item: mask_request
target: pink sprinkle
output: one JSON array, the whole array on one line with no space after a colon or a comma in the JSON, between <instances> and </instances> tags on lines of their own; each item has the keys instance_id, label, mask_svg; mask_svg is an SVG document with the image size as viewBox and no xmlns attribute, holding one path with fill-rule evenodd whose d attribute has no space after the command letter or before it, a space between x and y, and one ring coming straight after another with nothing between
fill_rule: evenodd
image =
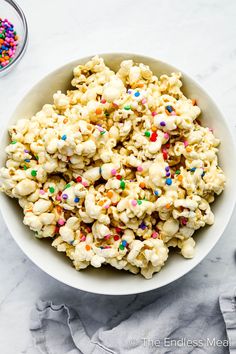
<instances>
[{"instance_id":1,"label":"pink sprinkle","mask_svg":"<svg viewBox=\"0 0 236 354\"><path fill-rule=\"evenodd\" d=\"M142 104L146 104L147 103L147 99L145 98L143 98L141 102Z\"/></svg>"},{"instance_id":2,"label":"pink sprinkle","mask_svg":"<svg viewBox=\"0 0 236 354\"><path fill-rule=\"evenodd\" d=\"M152 238L156 239L158 237L158 233L157 232L153 232L152 234Z\"/></svg>"},{"instance_id":3,"label":"pink sprinkle","mask_svg":"<svg viewBox=\"0 0 236 354\"><path fill-rule=\"evenodd\" d=\"M176 113L177 112L173 111L170 113L172 116L176 116Z\"/></svg>"},{"instance_id":4,"label":"pink sprinkle","mask_svg":"<svg viewBox=\"0 0 236 354\"><path fill-rule=\"evenodd\" d=\"M132 200L131 204L135 207L137 205L137 201L136 200Z\"/></svg>"},{"instance_id":5,"label":"pink sprinkle","mask_svg":"<svg viewBox=\"0 0 236 354\"><path fill-rule=\"evenodd\" d=\"M57 201L61 201L62 199L60 195L57 195L56 198Z\"/></svg>"},{"instance_id":6,"label":"pink sprinkle","mask_svg":"<svg viewBox=\"0 0 236 354\"><path fill-rule=\"evenodd\" d=\"M164 137L165 139L169 139L169 134L168 133L164 133Z\"/></svg>"},{"instance_id":7,"label":"pink sprinkle","mask_svg":"<svg viewBox=\"0 0 236 354\"><path fill-rule=\"evenodd\" d=\"M65 224L65 220L61 219L59 219L58 222L59 225L62 226Z\"/></svg>"},{"instance_id":8,"label":"pink sprinkle","mask_svg":"<svg viewBox=\"0 0 236 354\"><path fill-rule=\"evenodd\" d=\"M104 104L106 103L106 100L105 99L101 99L101 103Z\"/></svg>"},{"instance_id":9,"label":"pink sprinkle","mask_svg":"<svg viewBox=\"0 0 236 354\"><path fill-rule=\"evenodd\" d=\"M102 132L104 130L103 127L99 126L96 126L99 131Z\"/></svg>"},{"instance_id":10,"label":"pink sprinkle","mask_svg":"<svg viewBox=\"0 0 236 354\"><path fill-rule=\"evenodd\" d=\"M189 144L188 141L184 141L184 145L186 148Z\"/></svg>"},{"instance_id":11,"label":"pink sprinkle","mask_svg":"<svg viewBox=\"0 0 236 354\"><path fill-rule=\"evenodd\" d=\"M105 205L104 208L107 209L111 206L108 204L109 205Z\"/></svg>"},{"instance_id":12,"label":"pink sprinkle","mask_svg":"<svg viewBox=\"0 0 236 354\"><path fill-rule=\"evenodd\" d=\"M105 235L104 238L105 239L107 240L108 239L111 237L111 234L107 234L109 235Z\"/></svg>"},{"instance_id":13,"label":"pink sprinkle","mask_svg":"<svg viewBox=\"0 0 236 354\"><path fill-rule=\"evenodd\" d=\"M42 196L43 195L45 194L45 191L41 189L39 192Z\"/></svg>"},{"instance_id":14,"label":"pink sprinkle","mask_svg":"<svg viewBox=\"0 0 236 354\"><path fill-rule=\"evenodd\" d=\"M112 175L116 175L117 172L116 169L112 169L111 172Z\"/></svg>"},{"instance_id":15,"label":"pink sprinkle","mask_svg":"<svg viewBox=\"0 0 236 354\"><path fill-rule=\"evenodd\" d=\"M80 240L82 242L84 242L86 240L86 236L83 235Z\"/></svg>"},{"instance_id":16,"label":"pink sprinkle","mask_svg":"<svg viewBox=\"0 0 236 354\"><path fill-rule=\"evenodd\" d=\"M86 187L88 186L88 183L85 181L83 181L82 184L85 188Z\"/></svg>"},{"instance_id":17,"label":"pink sprinkle","mask_svg":"<svg viewBox=\"0 0 236 354\"><path fill-rule=\"evenodd\" d=\"M142 172L143 170L142 166L138 166L137 169L138 172Z\"/></svg>"},{"instance_id":18,"label":"pink sprinkle","mask_svg":"<svg viewBox=\"0 0 236 354\"><path fill-rule=\"evenodd\" d=\"M155 112L152 112L152 115L153 117L157 115L157 112L153 111Z\"/></svg>"}]
</instances>

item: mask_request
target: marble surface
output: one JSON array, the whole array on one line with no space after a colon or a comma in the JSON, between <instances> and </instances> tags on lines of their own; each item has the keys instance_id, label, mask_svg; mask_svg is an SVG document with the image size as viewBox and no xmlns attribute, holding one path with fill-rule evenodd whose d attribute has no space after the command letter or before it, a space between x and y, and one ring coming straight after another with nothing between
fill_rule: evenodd
<instances>
[{"instance_id":1,"label":"marble surface","mask_svg":"<svg viewBox=\"0 0 236 354\"><path fill-rule=\"evenodd\" d=\"M103 0L97 1L67 0L44 0L38 1L18 0L28 19L30 39L28 49L22 61L16 69L6 76L0 79L0 111L1 127L6 124L12 109L28 89L43 76L55 68L73 59L96 53L119 51L134 52L160 58L174 64L199 80L202 84L217 101L235 134L236 55L235 30L236 1L232 0L223 1L219 0L150 0L145 2L141 0ZM170 286L145 294L115 298L108 296L99 296L74 290L60 283L46 275L27 259L12 239L1 218L0 221L0 334L1 354L35 353L29 330L29 314L37 299L48 299L58 303L65 302L76 305L89 335L105 323L118 321L121 313L129 314L151 302L158 296L172 289L178 293L179 289L205 287L207 300L207 288L214 292L214 297L210 301L216 301L222 290L236 284L235 273L236 266L235 249L235 238L236 214L235 212L223 236L209 256L190 273Z\"/></svg>"}]
</instances>

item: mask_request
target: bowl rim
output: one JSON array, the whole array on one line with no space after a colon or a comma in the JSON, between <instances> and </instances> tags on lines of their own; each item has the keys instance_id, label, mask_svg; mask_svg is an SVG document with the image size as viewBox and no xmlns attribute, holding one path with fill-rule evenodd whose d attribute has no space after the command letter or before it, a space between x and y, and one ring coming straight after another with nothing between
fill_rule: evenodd
<instances>
[{"instance_id":1,"label":"bowl rim","mask_svg":"<svg viewBox=\"0 0 236 354\"><path fill-rule=\"evenodd\" d=\"M0 74L4 73L11 69L12 68L17 64L18 64L25 52L27 47L28 41L28 25L25 14L24 13L22 9L18 4L18 3L13 0L3 0L6 2L15 9L15 10L19 15L22 21L23 26L24 30L24 35L23 44L19 52L16 56L14 56L12 61L6 66L5 67L0 69Z\"/></svg>"},{"instance_id":2,"label":"bowl rim","mask_svg":"<svg viewBox=\"0 0 236 354\"><path fill-rule=\"evenodd\" d=\"M147 282L145 289L131 291L127 291L124 289L119 292L111 290L108 292L101 289L89 289L79 283L77 287L65 279L62 279L57 275L51 271L47 270L47 267L40 265L38 260L31 256L30 252L25 250L19 241L14 235L13 224L7 218L0 199L0 210L5 223L13 238L24 254L38 267L47 274L58 281L75 289L101 295L105 295L122 296L148 292L149 291L156 290L168 285L181 278L185 275L190 272L210 253L224 233L234 211L236 202L236 196L234 193L228 212L227 217L224 221L224 224L222 230L212 242L211 245L204 255L199 256L190 268L186 268L181 275L177 274L171 278L171 282L167 277L167 281L158 286L154 284ZM45 75L30 88L17 102L13 111L12 110L8 120L9 122L22 102L30 93L33 90L43 81L60 70L60 71L70 65L78 65L82 61L87 61L96 55L100 57L112 56L113 55L122 57L124 61L126 57L141 57L150 62L155 60L161 64L167 65L176 72L181 72L183 77L185 77L193 82L195 86L199 88L204 94L214 105L218 110L220 118L225 125L232 142L233 157L235 158L236 147L234 138L229 124L224 115L212 97L202 86L198 81L190 75L166 61L164 61L158 58L144 55L140 53L116 52L111 53L107 52L105 53L99 53L72 60L63 65L57 67ZM6 125L1 133L2 138L9 126L7 123Z\"/></svg>"}]
</instances>

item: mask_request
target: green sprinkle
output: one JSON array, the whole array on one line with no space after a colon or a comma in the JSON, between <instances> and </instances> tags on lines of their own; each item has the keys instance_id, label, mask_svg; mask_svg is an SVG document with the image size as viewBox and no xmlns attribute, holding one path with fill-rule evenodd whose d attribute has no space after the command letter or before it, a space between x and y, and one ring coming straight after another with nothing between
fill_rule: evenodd
<instances>
[{"instance_id":1,"label":"green sprinkle","mask_svg":"<svg viewBox=\"0 0 236 354\"><path fill-rule=\"evenodd\" d=\"M131 108L131 106L129 105L125 106L124 107L125 110L130 110Z\"/></svg>"},{"instance_id":2,"label":"green sprinkle","mask_svg":"<svg viewBox=\"0 0 236 354\"><path fill-rule=\"evenodd\" d=\"M141 205L142 203L142 201L141 200L137 200L138 205Z\"/></svg>"},{"instance_id":3,"label":"green sprinkle","mask_svg":"<svg viewBox=\"0 0 236 354\"><path fill-rule=\"evenodd\" d=\"M26 165L23 166L24 170L27 170L28 169Z\"/></svg>"},{"instance_id":4,"label":"green sprinkle","mask_svg":"<svg viewBox=\"0 0 236 354\"><path fill-rule=\"evenodd\" d=\"M12 141L11 144L16 144L18 142L16 141Z\"/></svg>"},{"instance_id":5,"label":"green sprinkle","mask_svg":"<svg viewBox=\"0 0 236 354\"><path fill-rule=\"evenodd\" d=\"M120 243L119 248L120 250L124 250L125 247L121 244Z\"/></svg>"},{"instance_id":6,"label":"green sprinkle","mask_svg":"<svg viewBox=\"0 0 236 354\"><path fill-rule=\"evenodd\" d=\"M71 184L69 183L65 185L64 189L66 189L71 187Z\"/></svg>"},{"instance_id":7,"label":"green sprinkle","mask_svg":"<svg viewBox=\"0 0 236 354\"><path fill-rule=\"evenodd\" d=\"M37 171L36 170L32 170L31 172L31 176L36 177L37 173Z\"/></svg>"},{"instance_id":8,"label":"green sprinkle","mask_svg":"<svg viewBox=\"0 0 236 354\"><path fill-rule=\"evenodd\" d=\"M49 189L50 193L54 193L55 192L55 188L53 187L49 187Z\"/></svg>"},{"instance_id":9,"label":"green sprinkle","mask_svg":"<svg viewBox=\"0 0 236 354\"><path fill-rule=\"evenodd\" d=\"M144 135L147 137L150 137L151 135L152 134L148 131L145 131Z\"/></svg>"},{"instance_id":10,"label":"green sprinkle","mask_svg":"<svg viewBox=\"0 0 236 354\"><path fill-rule=\"evenodd\" d=\"M179 175L180 174L180 170L176 170L175 173L175 174Z\"/></svg>"},{"instance_id":11,"label":"green sprinkle","mask_svg":"<svg viewBox=\"0 0 236 354\"><path fill-rule=\"evenodd\" d=\"M100 134L103 135L107 132L104 130L105 131L101 131Z\"/></svg>"},{"instance_id":12,"label":"green sprinkle","mask_svg":"<svg viewBox=\"0 0 236 354\"><path fill-rule=\"evenodd\" d=\"M38 160L39 159L38 155L35 155L35 159Z\"/></svg>"},{"instance_id":13,"label":"green sprinkle","mask_svg":"<svg viewBox=\"0 0 236 354\"><path fill-rule=\"evenodd\" d=\"M125 188L125 183L122 179L120 182L120 187L123 191Z\"/></svg>"}]
</instances>

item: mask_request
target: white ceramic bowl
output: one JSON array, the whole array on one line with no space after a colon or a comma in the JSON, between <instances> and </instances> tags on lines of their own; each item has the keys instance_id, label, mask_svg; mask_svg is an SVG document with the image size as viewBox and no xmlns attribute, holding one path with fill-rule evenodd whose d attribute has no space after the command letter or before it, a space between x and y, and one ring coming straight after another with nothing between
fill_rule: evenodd
<instances>
[{"instance_id":1,"label":"white ceramic bowl","mask_svg":"<svg viewBox=\"0 0 236 354\"><path fill-rule=\"evenodd\" d=\"M34 238L33 233L22 222L23 214L15 199L13 200L1 193L0 198L0 207L6 223L14 239L26 255L39 267L48 274L60 281L75 288L95 293L103 294L120 295L139 293L158 288L170 283L187 273L192 269L209 253L221 236L229 220L233 210L236 192L236 185L234 181L236 175L234 158L235 154L234 142L226 122L216 105L203 88L187 75L183 73L183 91L190 98L196 99L202 111L202 124L214 128L214 132L221 141L219 156L220 164L227 177L227 181L225 190L212 206L215 217L215 222L213 226L203 228L197 232L195 238L197 242L195 259L187 260L177 254L172 254L161 272L154 275L152 279L146 280L140 275L133 275L128 272L115 270L108 267L97 269L90 268L79 272L74 269L65 255L57 252L47 241ZM64 91L69 87L72 76L72 70L76 65L86 63L91 57L86 57L69 63L48 75L32 88L19 104L9 122L9 126L20 118L29 118L41 108L43 104L51 102L53 93L59 89ZM156 59L132 54L118 53L100 55L105 59L106 64L113 70L117 70L120 62L125 59L132 59L137 62L141 62L149 65L155 74L159 75L165 73L169 74L180 70L168 64ZM4 166L5 158L4 149L10 140L6 130L0 142L0 166Z\"/></svg>"}]
</instances>

